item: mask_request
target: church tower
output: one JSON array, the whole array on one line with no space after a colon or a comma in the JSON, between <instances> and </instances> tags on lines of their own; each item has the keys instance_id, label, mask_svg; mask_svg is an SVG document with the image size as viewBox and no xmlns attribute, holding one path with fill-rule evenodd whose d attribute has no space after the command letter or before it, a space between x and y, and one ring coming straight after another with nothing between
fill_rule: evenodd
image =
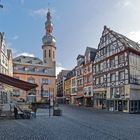
<instances>
[{"instance_id":1,"label":"church tower","mask_svg":"<svg viewBox=\"0 0 140 140\"><path fill-rule=\"evenodd\" d=\"M43 54L43 61L45 65L49 68L53 69L54 70L54 74L55 76L56 61L56 55L55 57L56 53L56 48L55 46L56 42L55 37L53 37L52 33L53 29L53 25L51 21L51 17L52 19L51 14L49 8L47 14L47 19L45 23L45 29L46 33L43 37L42 39L43 45L42 44Z\"/></svg>"}]
</instances>

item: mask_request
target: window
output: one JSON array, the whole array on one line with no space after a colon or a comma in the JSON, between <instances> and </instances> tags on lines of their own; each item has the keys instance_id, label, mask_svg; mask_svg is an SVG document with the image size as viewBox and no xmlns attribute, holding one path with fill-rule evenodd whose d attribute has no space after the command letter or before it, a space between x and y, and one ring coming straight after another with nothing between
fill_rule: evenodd
<instances>
[{"instance_id":1,"label":"window","mask_svg":"<svg viewBox=\"0 0 140 140\"><path fill-rule=\"evenodd\" d=\"M101 84L105 81L103 81L103 77L104 76L100 77L100 82Z\"/></svg>"},{"instance_id":2,"label":"window","mask_svg":"<svg viewBox=\"0 0 140 140\"><path fill-rule=\"evenodd\" d=\"M90 57L91 57L89 52L88 57L88 63L90 61Z\"/></svg>"},{"instance_id":3,"label":"window","mask_svg":"<svg viewBox=\"0 0 140 140\"><path fill-rule=\"evenodd\" d=\"M72 79L72 86L75 86L75 81L76 83L75 79Z\"/></svg>"},{"instance_id":4,"label":"window","mask_svg":"<svg viewBox=\"0 0 140 140\"><path fill-rule=\"evenodd\" d=\"M87 93L87 88L85 86L84 91L84 95L88 94Z\"/></svg>"},{"instance_id":5,"label":"window","mask_svg":"<svg viewBox=\"0 0 140 140\"><path fill-rule=\"evenodd\" d=\"M46 58L46 50L44 50L44 58Z\"/></svg>"},{"instance_id":6,"label":"window","mask_svg":"<svg viewBox=\"0 0 140 140\"><path fill-rule=\"evenodd\" d=\"M90 75L89 78L89 83L93 82L92 81L92 75Z\"/></svg>"},{"instance_id":7,"label":"window","mask_svg":"<svg viewBox=\"0 0 140 140\"><path fill-rule=\"evenodd\" d=\"M111 98L114 98L115 93L116 89L115 88L111 88L111 91L110 95L111 93Z\"/></svg>"},{"instance_id":8,"label":"window","mask_svg":"<svg viewBox=\"0 0 140 140\"><path fill-rule=\"evenodd\" d=\"M123 104L124 110L127 110L128 108L128 104L127 106L128 102L129 101L124 101Z\"/></svg>"},{"instance_id":9,"label":"window","mask_svg":"<svg viewBox=\"0 0 140 140\"><path fill-rule=\"evenodd\" d=\"M119 62L119 64L123 63L125 61L125 57L124 54L122 54L118 56Z\"/></svg>"},{"instance_id":10,"label":"window","mask_svg":"<svg viewBox=\"0 0 140 140\"><path fill-rule=\"evenodd\" d=\"M91 87L88 87L88 94L91 95Z\"/></svg>"},{"instance_id":11,"label":"window","mask_svg":"<svg viewBox=\"0 0 140 140\"><path fill-rule=\"evenodd\" d=\"M13 89L13 96L17 97L20 96L20 91L15 89Z\"/></svg>"},{"instance_id":12,"label":"window","mask_svg":"<svg viewBox=\"0 0 140 140\"><path fill-rule=\"evenodd\" d=\"M125 94L124 87L120 87L119 90L120 95L124 95Z\"/></svg>"},{"instance_id":13,"label":"window","mask_svg":"<svg viewBox=\"0 0 140 140\"><path fill-rule=\"evenodd\" d=\"M30 69L28 67L24 67L24 70L27 71Z\"/></svg>"},{"instance_id":14,"label":"window","mask_svg":"<svg viewBox=\"0 0 140 140\"><path fill-rule=\"evenodd\" d=\"M97 64L96 67L96 72L99 72L100 70L100 64Z\"/></svg>"},{"instance_id":15,"label":"window","mask_svg":"<svg viewBox=\"0 0 140 140\"><path fill-rule=\"evenodd\" d=\"M96 82L95 82L97 86L99 83L99 78L96 78Z\"/></svg>"},{"instance_id":16,"label":"window","mask_svg":"<svg viewBox=\"0 0 140 140\"><path fill-rule=\"evenodd\" d=\"M49 71L46 69L44 69L43 72L46 73Z\"/></svg>"},{"instance_id":17,"label":"window","mask_svg":"<svg viewBox=\"0 0 140 140\"><path fill-rule=\"evenodd\" d=\"M112 73L110 79L111 82L115 81L115 73Z\"/></svg>"},{"instance_id":18,"label":"window","mask_svg":"<svg viewBox=\"0 0 140 140\"><path fill-rule=\"evenodd\" d=\"M49 57L51 57L51 50L49 50Z\"/></svg>"},{"instance_id":19,"label":"window","mask_svg":"<svg viewBox=\"0 0 140 140\"><path fill-rule=\"evenodd\" d=\"M35 68L31 66L28 67L30 68L28 68L30 72L35 72Z\"/></svg>"},{"instance_id":20,"label":"window","mask_svg":"<svg viewBox=\"0 0 140 140\"><path fill-rule=\"evenodd\" d=\"M85 67L84 69L84 73L86 73L87 69Z\"/></svg>"},{"instance_id":21,"label":"window","mask_svg":"<svg viewBox=\"0 0 140 140\"><path fill-rule=\"evenodd\" d=\"M48 84L48 79L46 78L42 78L42 84Z\"/></svg>"},{"instance_id":22,"label":"window","mask_svg":"<svg viewBox=\"0 0 140 140\"><path fill-rule=\"evenodd\" d=\"M42 94L43 97L49 97L49 93L48 90L43 90L41 94Z\"/></svg>"},{"instance_id":23,"label":"window","mask_svg":"<svg viewBox=\"0 0 140 140\"><path fill-rule=\"evenodd\" d=\"M83 73L82 69L80 69L80 75L84 74Z\"/></svg>"},{"instance_id":24,"label":"window","mask_svg":"<svg viewBox=\"0 0 140 140\"><path fill-rule=\"evenodd\" d=\"M80 85L84 84L83 83L82 79L80 79Z\"/></svg>"},{"instance_id":25,"label":"window","mask_svg":"<svg viewBox=\"0 0 140 140\"><path fill-rule=\"evenodd\" d=\"M87 83L87 77L84 77L84 83Z\"/></svg>"},{"instance_id":26,"label":"window","mask_svg":"<svg viewBox=\"0 0 140 140\"><path fill-rule=\"evenodd\" d=\"M104 70L103 69L103 63L100 63L100 71Z\"/></svg>"},{"instance_id":27,"label":"window","mask_svg":"<svg viewBox=\"0 0 140 140\"><path fill-rule=\"evenodd\" d=\"M119 81L124 80L125 79L124 72L125 71L120 71L119 74Z\"/></svg>"},{"instance_id":28,"label":"window","mask_svg":"<svg viewBox=\"0 0 140 140\"><path fill-rule=\"evenodd\" d=\"M99 72L98 71L98 65L96 65L95 68L95 73Z\"/></svg>"},{"instance_id":29,"label":"window","mask_svg":"<svg viewBox=\"0 0 140 140\"><path fill-rule=\"evenodd\" d=\"M35 79L31 77L29 77L28 80L29 83L35 83Z\"/></svg>"},{"instance_id":30,"label":"window","mask_svg":"<svg viewBox=\"0 0 140 140\"><path fill-rule=\"evenodd\" d=\"M111 59L110 60L110 66L111 68L115 66L115 58Z\"/></svg>"}]
</instances>

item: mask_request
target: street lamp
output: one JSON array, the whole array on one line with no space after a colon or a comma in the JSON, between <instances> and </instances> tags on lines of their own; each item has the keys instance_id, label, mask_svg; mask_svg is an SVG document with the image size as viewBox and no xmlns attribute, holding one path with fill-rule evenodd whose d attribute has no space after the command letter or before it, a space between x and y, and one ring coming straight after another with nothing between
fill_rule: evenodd
<instances>
[{"instance_id":1,"label":"street lamp","mask_svg":"<svg viewBox=\"0 0 140 140\"><path fill-rule=\"evenodd\" d=\"M41 88L41 97L43 97L44 88L43 87L44 85L48 85L48 83L42 83ZM49 90L49 118L51 114L50 109L50 87Z\"/></svg>"}]
</instances>

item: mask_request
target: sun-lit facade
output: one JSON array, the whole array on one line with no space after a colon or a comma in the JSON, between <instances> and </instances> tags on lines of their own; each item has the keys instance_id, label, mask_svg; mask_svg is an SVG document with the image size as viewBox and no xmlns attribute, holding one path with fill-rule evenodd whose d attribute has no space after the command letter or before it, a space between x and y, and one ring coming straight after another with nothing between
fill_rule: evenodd
<instances>
[{"instance_id":1,"label":"sun-lit facade","mask_svg":"<svg viewBox=\"0 0 140 140\"><path fill-rule=\"evenodd\" d=\"M52 35L53 28L51 20L51 15L50 10L48 10L47 17L47 21L45 22L45 26L46 34L43 36L42 41L43 45L42 46L43 56L43 60L42 60L39 58L35 57L23 56L19 56L13 59L13 63L14 77L23 80L28 81L28 82L37 84L38 86L37 88L27 92L22 91L18 89L15 89L14 94L15 97L18 97L18 99L26 100L30 102L37 102L43 99L47 100L50 99L54 98L56 93L56 78L55 74L56 68L56 56L55 58L56 48L55 43L56 43L55 39Z\"/></svg>"},{"instance_id":2,"label":"sun-lit facade","mask_svg":"<svg viewBox=\"0 0 140 140\"><path fill-rule=\"evenodd\" d=\"M139 68L140 64L140 45L137 43L120 34L116 32L111 30L105 26L98 46L98 50L95 59L93 67L94 90L95 97L94 102L94 106L98 108L106 108L111 111L115 111L134 112L140 112L140 72Z\"/></svg>"}]
</instances>

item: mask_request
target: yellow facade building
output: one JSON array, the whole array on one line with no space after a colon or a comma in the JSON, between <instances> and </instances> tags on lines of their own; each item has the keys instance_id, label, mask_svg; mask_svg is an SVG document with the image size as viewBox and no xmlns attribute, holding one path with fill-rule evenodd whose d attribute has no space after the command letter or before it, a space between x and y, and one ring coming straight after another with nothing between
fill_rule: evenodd
<instances>
[{"instance_id":1,"label":"yellow facade building","mask_svg":"<svg viewBox=\"0 0 140 140\"><path fill-rule=\"evenodd\" d=\"M66 99L66 101L70 102L68 101L70 101L71 91L71 78L69 77L67 77L64 82L64 95ZM68 74L69 74L69 73L68 72Z\"/></svg>"}]
</instances>

